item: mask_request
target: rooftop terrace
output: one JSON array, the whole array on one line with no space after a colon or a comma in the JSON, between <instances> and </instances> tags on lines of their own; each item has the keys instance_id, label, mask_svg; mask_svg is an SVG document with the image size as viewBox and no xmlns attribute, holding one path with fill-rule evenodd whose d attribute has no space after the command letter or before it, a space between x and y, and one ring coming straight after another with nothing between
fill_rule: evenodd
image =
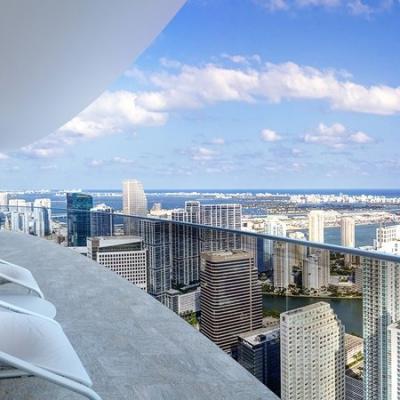
<instances>
[{"instance_id":1,"label":"rooftop terrace","mask_svg":"<svg viewBox=\"0 0 400 400\"><path fill-rule=\"evenodd\" d=\"M264 400L277 399L267 388L215 345L179 317L142 291L109 270L73 251L48 241L20 233L0 231L0 257L30 269L48 299L56 305L58 312L56 319L61 323L68 337L75 348L94 383L94 389L105 399L131 400L228 399ZM0 379L0 399L5 400L62 400L74 400L83 398L64 389L36 378Z\"/></svg>"}]
</instances>

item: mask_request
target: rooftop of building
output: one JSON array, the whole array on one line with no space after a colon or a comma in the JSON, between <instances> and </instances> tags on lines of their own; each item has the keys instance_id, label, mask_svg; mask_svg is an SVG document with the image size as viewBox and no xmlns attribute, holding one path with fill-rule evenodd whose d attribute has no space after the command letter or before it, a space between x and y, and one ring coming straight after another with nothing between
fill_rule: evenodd
<instances>
[{"instance_id":1,"label":"rooftop of building","mask_svg":"<svg viewBox=\"0 0 400 400\"><path fill-rule=\"evenodd\" d=\"M187 294L191 293L195 291L199 291L200 289L199 284L197 283L195 284L194 284L183 286L178 289L169 289L167 292L168 294L173 295L180 295Z\"/></svg>"},{"instance_id":2,"label":"rooftop of building","mask_svg":"<svg viewBox=\"0 0 400 400\"><path fill-rule=\"evenodd\" d=\"M346 333L345 334L344 340L345 344L345 349L346 351L350 351L354 349L355 348L364 346L363 345L363 338L353 335Z\"/></svg>"},{"instance_id":3,"label":"rooftop of building","mask_svg":"<svg viewBox=\"0 0 400 400\"><path fill-rule=\"evenodd\" d=\"M291 310L285 312L280 315L287 315L289 316L302 313L311 311L319 308L322 306L326 307L327 305L329 308L329 304L325 302L321 301L322 302L318 302L308 305L304 306Z\"/></svg>"},{"instance_id":4,"label":"rooftop of building","mask_svg":"<svg viewBox=\"0 0 400 400\"><path fill-rule=\"evenodd\" d=\"M108 269L70 250L49 241L20 233L0 231L1 258L28 268L33 273L45 295L57 308L57 319L80 357L94 383L94 388L104 400L130 400L134 399L149 400L212 399L253 400L277 400L276 396L231 358L187 323L147 294ZM0 380L0 399L5 400L27 399L77 400L81 397L40 379L27 377L15 379Z\"/></svg>"},{"instance_id":5,"label":"rooftop of building","mask_svg":"<svg viewBox=\"0 0 400 400\"><path fill-rule=\"evenodd\" d=\"M242 333L238 335L240 339L244 340L253 346L259 344L265 340L267 336L271 337L272 334L275 337L279 337L280 332L279 326L274 326L266 327L257 329L252 331Z\"/></svg>"},{"instance_id":6,"label":"rooftop of building","mask_svg":"<svg viewBox=\"0 0 400 400\"><path fill-rule=\"evenodd\" d=\"M217 251L211 251L203 252L202 254L202 258L214 262L221 262L231 260L238 260L242 259L249 258L251 257L250 253L244 250L221 250Z\"/></svg>"},{"instance_id":7,"label":"rooftop of building","mask_svg":"<svg viewBox=\"0 0 400 400\"><path fill-rule=\"evenodd\" d=\"M94 237L88 238L88 240L92 240L94 239L99 240L99 246L101 247L105 247L120 246L128 244L142 242L143 240L141 237L137 236L120 236L122 237L114 236L101 236L99 237Z\"/></svg>"}]
</instances>

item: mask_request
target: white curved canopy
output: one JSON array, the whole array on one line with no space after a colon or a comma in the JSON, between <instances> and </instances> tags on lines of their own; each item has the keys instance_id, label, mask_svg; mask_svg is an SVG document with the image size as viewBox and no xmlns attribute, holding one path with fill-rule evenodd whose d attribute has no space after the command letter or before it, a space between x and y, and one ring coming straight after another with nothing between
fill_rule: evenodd
<instances>
[{"instance_id":1,"label":"white curved canopy","mask_svg":"<svg viewBox=\"0 0 400 400\"><path fill-rule=\"evenodd\" d=\"M134 60L150 43L181 7L186 0L75 0L65 1L43 0L38 1L4 0L0 4L0 149L10 149L30 143L53 132L77 114L99 96Z\"/></svg>"}]
</instances>

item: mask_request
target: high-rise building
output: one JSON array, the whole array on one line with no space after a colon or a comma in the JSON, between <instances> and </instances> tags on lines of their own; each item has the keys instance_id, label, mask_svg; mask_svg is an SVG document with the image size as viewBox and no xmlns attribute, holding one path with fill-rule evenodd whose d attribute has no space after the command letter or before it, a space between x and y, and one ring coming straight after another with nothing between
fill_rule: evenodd
<instances>
[{"instance_id":1,"label":"high-rise building","mask_svg":"<svg viewBox=\"0 0 400 400\"><path fill-rule=\"evenodd\" d=\"M90 209L90 227L92 237L101 236L113 236L113 208L104 204L100 204Z\"/></svg>"},{"instance_id":2,"label":"high-rise building","mask_svg":"<svg viewBox=\"0 0 400 400\"><path fill-rule=\"evenodd\" d=\"M172 255L173 259L172 278L172 283L174 287L186 286L199 282L200 248L199 228L183 225L173 224L172 229ZM198 212L193 210L190 202L186 202L185 209L181 209L173 210L171 216L172 220L176 221L197 223L198 219Z\"/></svg>"},{"instance_id":3,"label":"high-rise building","mask_svg":"<svg viewBox=\"0 0 400 400\"><path fill-rule=\"evenodd\" d=\"M273 241L273 253L272 257L273 273L273 284L275 289L287 289L289 285L293 283L291 271L289 267L289 244L285 242L277 241Z\"/></svg>"},{"instance_id":4,"label":"high-rise building","mask_svg":"<svg viewBox=\"0 0 400 400\"><path fill-rule=\"evenodd\" d=\"M277 219L273 219L271 220L267 220L264 225L264 232L269 235L285 237L286 237L287 230L286 232L286 223Z\"/></svg>"},{"instance_id":5,"label":"high-rise building","mask_svg":"<svg viewBox=\"0 0 400 400\"><path fill-rule=\"evenodd\" d=\"M0 192L0 211L3 210L8 210L9 199L9 195L8 192Z\"/></svg>"},{"instance_id":6,"label":"high-rise building","mask_svg":"<svg viewBox=\"0 0 400 400\"><path fill-rule=\"evenodd\" d=\"M139 224L139 235L143 238L145 245L148 250L148 292L157 299L164 304L166 303L166 292L172 288L172 281L171 277L172 271L172 224L164 221L141 220Z\"/></svg>"},{"instance_id":7,"label":"high-rise building","mask_svg":"<svg viewBox=\"0 0 400 400\"><path fill-rule=\"evenodd\" d=\"M206 252L201 254L201 332L226 352L234 352L237 345L237 338L240 333L257 329L262 327L262 303L261 288L257 280L257 270L254 263L254 259L248 252L241 250L224 250L215 252Z\"/></svg>"},{"instance_id":8,"label":"high-rise building","mask_svg":"<svg viewBox=\"0 0 400 400\"><path fill-rule=\"evenodd\" d=\"M28 234L30 233L30 229L29 231L30 226L29 221L30 223L30 218L27 216L30 216L30 211L26 210L24 211L11 211L10 214L9 219L10 217L10 222L9 226L11 231L20 232L22 232Z\"/></svg>"},{"instance_id":9,"label":"high-rise building","mask_svg":"<svg viewBox=\"0 0 400 400\"><path fill-rule=\"evenodd\" d=\"M227 228L241 230L242 209L241 204L200 204L200 223L204 225ZM195 208L195 202L190 202L192 208Z\"/></svg>"},{"instance_id":10,"label":"high-rise building","mask_svg":"<svg viewBox=\"0 0 400 400\"><path fill-rule=\"evenodd\" d=\"M47 198L40 198L34 200L33 205L33 212L34 234L41 237L46 236L50 234L52 229L51 214L51 199Z\"/></svg>"},{"instance_id":11,"label":"high-rise building","mask_svg":"<svg viewBox=\"0 0 400 400\"><path fill-rule=\"evenodd\" d=\"M238 336L238 340L237 361L253 375L270 389L278 396L280 396L280 327L272 326L266 328L262 328L249 332L243 333Z\"/></svg>"},{"instance_id":12,"label":"high-rise building","mask_svg":"<svg viewBox=\"0 0 400 400\"><path fill-rule=\"evenodd\" d=\"M345 362L344 339L344 327L328 303L320 302L282 313L280 317L281 341L281 400L345 400Z\"/></svg>"},{"instance_id":13,"label":"high-rise building","mask_svg":"<svg viewBox=\"0 0 400 400\"><path fill-rule=\"evenodd\" d=\"M87 237L91 237L90 226L90 210L93 206L93 199L90 195L78 192L79 193L67 193L67 224L68 246L80 247L81 246L86 246Z\"/></svg>"},{"instance_id":14,"label":"high-rise building","mask_svg":"<svg viewBox=\"0 0 400 400\"><path fill-rule=\"evenodd\" d=\"M354 374L352 370L346 370L345 383L346 396L345 397L346 400L364 400L363 391L363 382L362 377L357 374L357 375Z\"/></svg>"},{"instance_id":15,"label":"high-rise building","mask_svg":"<svg viewBox=\"0 0 400 400\"><path fill-rule=\"evenodd\" d=\"M308 217L309 223L309 239L310 241L323 243L324 241L324 232L325 214L323 211L319 210L311 210Z\"/></svg>"},{"instance_id":16,"label":"high-rise building","mask_svg":"<svg viewBox=\"0 0 400 400\"><path fill-rule=\"evenodd\" d=\"M139 237L132 237L128 236L118 237L91 237L87 239L87 256L100 264L105 266L143 290L147 292L147 251L144 246L143 239Z\"/></svg>"},{"instance_id":17,"label":"high-rise building","mask_svg":"<svg viewBox=\"0 0 400 400\"><path fill-rule=\"evenodd\" d=\"M385 253L389 253L395 255L400 255L400 240L395 240L388 242L384 243L379 247L376 248L377 251Z\"/></svg>"},{"instance_id":18,"label":"high-rise building","mask_svg":"<svg viewBox=\"0 0 400 400\"><path fill-rule=\"evenodd\" d=\"M166 306L176 313L180 315L189 313L194 312L196 313L200 311L200 297L201 291L199 285L191 285L180 288L179 290L171 289L166 292Z\"/></svg>"},{"instance_id":19,"label":"high-rise building","mask_svg":"<svg viewBox=\"0 0 400 400\"><path fill-rule=\"evenodd\" d=\"M376 238L374 244L375 248L379 248L381 247L386 243L398 240L400 240L400 225L391 225L389 226L380 226L380 227L376 229Z\"/></svg>"},{"instance_id":20,"label":"high-rise building","mask_svg":"<svg viewBox=\"0 0 400 400\"><path fill-rule=\"evenodd\" d=\"M400 400L400 322L398 321L388 326L389 345L388 354L389 359L388 362L388 370L389 380L388 378L389 389L388 393L389 393L388 399L393 400Z\"/></svg>"},{"instance_id":21,"label":"high-rise building","mask_svg":"<svg viewBox=\"0 0 400 400\"><path fill-rule=\"evenodd\" d=\"M285 237L286 235L286 224L283 222L276 219L272 219L265 222L264 227L264 232L269 235ZM265 248L267 268L269 269L273 268L274 240L265 240Z\"/></svg>"},{"instance_id":22,"label":"high-rise building","mask_svg":"<svg viewBox=\"0 0 400 400\"><path fill-rule=\"evenodd\" d=\"M389 399L390 392L388 379L390 371L390 358L388 355L390 351L390 346L388 326L393 323L400 320L400 264L372 258L361 257L361 262L363 277L363 325L364 347L364 400L385 400Z\"/></svg>"},{"instance_id":23,"label":"high-rise building","mask_svg":"<svg viewBox=\"0 0 400 400\"><path fill-rule=\"evenodd\" d=\"M351 217L342 217L341 220L341 245L345 247L355 247L355 223L353 218Z\"/></svg>"},{"instance_id":24,"label":"high-rise building","mask_svg":"<svg viewBox=\"0 0 400 400\"><path fill-rule=\"evenodd\" d=\"M200 252L210 250L251 248L253 243L251 240L243 244L243 237L230 233L220 232L210 229L200 229L196 227L174 224L172 227L172 243L173 247L172 252L173 257L172 282L173 286L188 285L199 282ZM172 210L171 219L175 221L179 221L233 229L241 229L241 204L201 204L197 201L187 201L184 208Z\"/></svg>"},{"instance_id":25,"label":"high-rise building","mask_svg":"<svg viewBox=\"0 0 400 400\"><path fill-rule=\"evenodd\" d=\"M137 180L127 180L123 182L123 212L125 215L129 215L146 216L148 211L147 198L144 191L143 186L141 182Z\"/></svg>"},{"instance_id":26,"label":"high-rise building","mask_svg":"<svg viewBox=\"0 0 400 400\"><path fill-rule=\"evenodd\" d=\"M242 209L241 204L201 204L200 207L199 223L204 225L239 230L241 229L242 221ZM241 235L226 232L222 232L210 229L203 229L200 231L201 241L201 251L213 251L229 249L241 249ZM193 216L196 209L195 203L191 201L191 207L193 211Z\"/></svg>"},{"instance_id":27,"label":"high-rise building","mask_svg":"<svg viewBox=\"0 0 400 400\"><path fill-rule=\"evenodd\" d=\"M360 265L356 265L354 266L353 275L353 281L355 289L359 292L363 291L362 290L363 285L362 282L362 266Z\"/></svg>"},{"instance_id":28,"label":"high-rise building","mask_svg":"<svg viewBox=\"0 0 400 400\"><path fill-rule=\"evenodd\" d=\"M329 285L330 272L329 261L329 250L312 249L312 253L307 256L304 260L303 267L302 280L302 284L305 289L312 290L320 290L324 288L327 289Z\"/></svg>"},{"instance_id":29,"label":"high-rise building","mask_svg":"<svg viewBox=\"0 0 400 400\"><path fill-rule=\"evenodd\" d=\"M22 199L9 199L8 206L9 204L9 210L12 211L22 211L22 212L26 210L28 206L26 200Z\"/></svg>"}]
</instances>

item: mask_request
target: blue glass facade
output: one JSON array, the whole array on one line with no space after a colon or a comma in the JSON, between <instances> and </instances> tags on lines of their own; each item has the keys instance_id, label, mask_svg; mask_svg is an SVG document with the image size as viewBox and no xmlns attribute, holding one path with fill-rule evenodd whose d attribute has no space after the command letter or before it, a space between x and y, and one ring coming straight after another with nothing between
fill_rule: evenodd
<instances>
[{"instance_id":1,"label":"blue glass facade","mask_svg":"<svg viewBox=\"0 0 400 400\"><path fill-rule=\"evenodd\" d=\"M90 221L90 210L93 206L93 198L89 195L81 193L67 193L67 224L68 246L86 246L87 237L91 236Z\"/></svg>"}]
</instances>

